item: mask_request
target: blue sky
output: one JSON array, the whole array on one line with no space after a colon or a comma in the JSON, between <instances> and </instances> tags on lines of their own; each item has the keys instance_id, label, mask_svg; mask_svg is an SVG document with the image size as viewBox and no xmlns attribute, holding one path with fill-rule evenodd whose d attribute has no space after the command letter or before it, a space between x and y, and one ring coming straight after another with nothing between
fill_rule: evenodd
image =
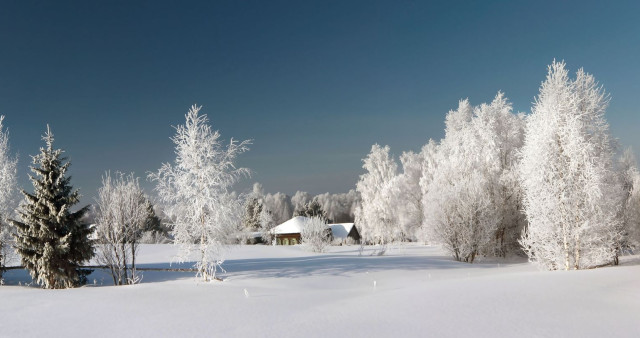
<instances>
[{"instance_id":1,"label":"blue sky","mask_svg":"<svg viewBox=\"0 0 640 338\"><path fill-rule=\"evenodd\" d=\"M638 108L640 104L640 6L638 2L540 1L526 3L522 1L223 1L183 2L143 1L10 1L0 3L0 114L6 115L12 149L19 154L20 185L31 191L27 178L30 155L37 154L47 122L56 136L56 145L64 149L71 160L72 183L82 191L83 203L91 203L105 170L131 172L143 177L173 158L172 125L181 124L190 105L198 103L224 138L254 139L252 149L238 160L240 165L253 169L253 176L237 186L238 190L248 189L254 181L262 182L267 192L345 192L354 187L361 170L361 161L373 143L388 144L396 156L405 150L417 150L430 139L442 138L445 114L466 96L475 104L490 101L498 90L504 91L518 111L528 112L551 60L564 59L573 73L580 67L593 74L613 97L607 117L614 135L626 146L640 149Z\"/></svg>"}]
</instances>

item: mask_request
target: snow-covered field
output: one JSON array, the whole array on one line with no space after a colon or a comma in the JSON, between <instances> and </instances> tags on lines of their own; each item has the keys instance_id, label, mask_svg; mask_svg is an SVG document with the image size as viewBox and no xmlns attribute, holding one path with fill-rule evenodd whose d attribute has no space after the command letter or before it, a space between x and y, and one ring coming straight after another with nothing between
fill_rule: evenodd
<instances>
[{"instance_id":1,"label":"snow-covered field","mask_svg":"<svg viewBox=\"0 0 640 338\"><path fill-rule=\"evenodd\" d=\"M383 256L371 256L372 249L366 249L360 257L357 246L332 247L329 253L315 254L304 251L302 247L240 246L231 248L225 265L224 282L198 283L192 273L145 271L141 285L113 287L106 272L98 270L90 276L91 284L78 289L48 290L23 285L31 280L24 270L12 270L5 273L5 285L0 288L0 337L67 336L190 337L194 336L261 337L361 337L524 336L551 337L640 337L640 257L624 257L621 266L582 271L562 272L544 272L525 262L480 261L472 264L454 262L437 247L407 245L393 248ZM168 245L141 246L140 267L167 267L176 248Z\"/></svg>"}]
</instances>

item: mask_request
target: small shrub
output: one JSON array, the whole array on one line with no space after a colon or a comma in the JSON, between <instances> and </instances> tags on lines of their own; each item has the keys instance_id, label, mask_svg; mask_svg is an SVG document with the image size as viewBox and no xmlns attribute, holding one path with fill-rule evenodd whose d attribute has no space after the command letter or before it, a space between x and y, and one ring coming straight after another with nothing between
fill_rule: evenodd
<instances>
[{"instance_id":1,"label":"small shrub","mask_svg":"<svg viewBox=\"0 0 640 338\"><path fill-rule=\"evenodd\" d=\"M311 217L306 223L302 231L301 236L302 243L306 245L311 251L316 252L324 252L330 244L331 240L331 232L330 228L326 225L324 219L317 217Z\"/></svg>"}]
</instances>

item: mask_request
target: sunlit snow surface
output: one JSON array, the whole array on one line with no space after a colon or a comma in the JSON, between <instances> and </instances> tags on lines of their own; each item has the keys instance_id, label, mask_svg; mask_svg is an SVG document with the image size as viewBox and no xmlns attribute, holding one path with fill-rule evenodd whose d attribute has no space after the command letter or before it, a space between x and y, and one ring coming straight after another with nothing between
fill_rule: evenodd
<instances>
[{"instance_id":1,"label":"sunlit snow surface","mask_svg":"<svg viewBox=\"0 0 640 338\"><path fill-rule=\"evenodd\" d=\"M99 270L90 275L90 285L78 289L48 290L25 286L31 280L24 270L12 270L5 273L5 285L0 287L0 337L58 336L81 337L111 337L115 336L156 337L224 336L231 337L440 337L446 336L491 337L499 336L512 337L532 336L543 337L640 337L640 257L624 257L622 266L575 272L544 272L523 261L482 260L472 264L454 262L437 247L410 245L393 247L383 256L372 256L373 248L366 248L360 257L357 246L332 247L327 254L311 254L299 246L259 246L232 247L224 265L223 282L201 283L191 273L145 271L141 285L113 287L107 273ZM138 259L141 267L168 267L175 248L169 245L143 245ZM188 268L189 264L173 265Z\"/></svg>"}]
</instances>

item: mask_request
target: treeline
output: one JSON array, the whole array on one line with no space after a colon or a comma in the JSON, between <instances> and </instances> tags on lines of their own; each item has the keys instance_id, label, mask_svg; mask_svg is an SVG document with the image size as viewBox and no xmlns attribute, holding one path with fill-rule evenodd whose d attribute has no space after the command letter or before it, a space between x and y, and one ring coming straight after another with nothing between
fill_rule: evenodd
<instances>
[{"instance_id":1,"label":"treeline","mask_svg":"<svg viewBox=\"0 0 640 338\"><path fill-rule=\"evenodd\" d=\"M438 142L430 140L419 153L405 152L400 158L402 170L391 155L389 147L374 146L363 161L366 172L356 185L361 197L361 205L356 211L356 221L366 242L385 246L387 242L411 239L443 244L456 260L473 262L477 256L504 256L514 254L525 254L544 269L580 269L618 263L618 256L640 246L640 177L631 150L623 152L612 137L604 115L610 98L591 76L580 69L574 78L570 77L563 62L553 62L529 115L515 114L510 103L500 91L492 102L474 106L467 100L460 101L458 108L449 112L445 120L445 137Z\"/></svg>"},{"instance_id":2,"label":"treeline","mask_svg":"<svg viewBox=\"0 0 640 338\"><path fill-rule=\"evenodd\" d=\"M332 194L326 193L313 196L306 192L298 191L292 196L279 192L273 194L265 193L260 183L255 183L252 192L246 196L241 230L262 232L265 238L269 238L269 230L295 216L320 216L330 223L345 223L354 222L355 212L360 202L359 194L353 189L346 193Z\"/></svg>"}]
</instances>

